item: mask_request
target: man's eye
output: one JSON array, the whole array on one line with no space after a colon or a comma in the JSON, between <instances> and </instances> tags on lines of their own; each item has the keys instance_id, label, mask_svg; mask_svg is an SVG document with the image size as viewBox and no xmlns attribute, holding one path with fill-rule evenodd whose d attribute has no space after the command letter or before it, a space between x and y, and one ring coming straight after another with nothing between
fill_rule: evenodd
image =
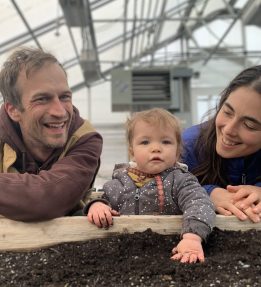
<instances>
[{"instance_id":1,"label":"man's eye","mask_svg":"<svg viewBox=\"0 0 261 287\"><path fill-rule=\"evenodd\" d=\"M44 103L48 101L48 98L44 97L43 98L39 98L35 99L35 102L42 103Z\"/></svg>"},{"instance_id":2,"label":"man's eye","mask_svg":"<svg viewBox=\"0 0 261 287\"><path fill-rule=\"evenodd\" d=\"M61 100L66 101L71 101L71 97L72 99L71 95L70 95L64 94L66 95L62 95L60 98Z\"/></svg>"}]
</instances>

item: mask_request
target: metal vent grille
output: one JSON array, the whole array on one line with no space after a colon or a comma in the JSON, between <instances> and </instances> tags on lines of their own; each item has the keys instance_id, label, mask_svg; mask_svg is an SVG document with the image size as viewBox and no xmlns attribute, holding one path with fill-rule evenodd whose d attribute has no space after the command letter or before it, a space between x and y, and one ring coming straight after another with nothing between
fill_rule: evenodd
<instances>
[{"instance_id":1,"label":"metal vent grille","mask_svg":"<svg viewBox=\"0 0 261 287\"><path fill-rule=\"evenodd\" d=\"M145 101L165 101L163 100L169 101L170 97L170 75L169 71L146 71L133 71L132 78L132 94L134 102Z\"/></svg>"}]
</instances>

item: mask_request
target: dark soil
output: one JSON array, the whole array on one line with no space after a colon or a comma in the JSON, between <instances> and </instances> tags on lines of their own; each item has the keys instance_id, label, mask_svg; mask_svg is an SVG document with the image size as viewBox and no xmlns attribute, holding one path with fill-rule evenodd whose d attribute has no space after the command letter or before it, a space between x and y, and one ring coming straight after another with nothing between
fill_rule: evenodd
<instances>
[{"instance_id":1,"label":"dark soil","mask_svg":"<svg viewBox=\"0 0 261 287\"><path fill-rule=\"evenodd\" d=\"M10 252L0 253L0 286L58 286L105 286L109 287L128 286L153 286L157 287L168 286L245 286L253 287L261 286L261 231L252 230L244 232L224 231L215 228L204 248L206 259L204 263L184 264L170 260L171 250L179 241L179 235L172 236L160 235L148 230L142 233L126 234L110 238L93 240L83 243L62 244L49 248L31 252Z\"/></svg>"}]
</instances>

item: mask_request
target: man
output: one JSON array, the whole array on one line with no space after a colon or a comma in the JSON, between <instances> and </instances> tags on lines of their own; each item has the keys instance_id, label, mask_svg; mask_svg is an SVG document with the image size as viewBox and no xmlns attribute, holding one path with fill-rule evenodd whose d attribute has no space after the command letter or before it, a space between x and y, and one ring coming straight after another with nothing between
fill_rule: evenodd
<instances>
[{"instance_id":1,"label":"man","mask_svg":"<svg viewBox=\"0 0 261 287\"><path fill-rule=\"evenodd\" d=\"M102 145L102 138L92 127L89 123L81 118L78 111L72 104L72 93L68 86L66 72L54 56L39 49L21 48L13 53L4 64L0 74L0 91L4 100L0 113L0 214L11 219L24 221L45 220L61 216L72 214L91 186L98 170Z\"/></svg>"}]
</instances>

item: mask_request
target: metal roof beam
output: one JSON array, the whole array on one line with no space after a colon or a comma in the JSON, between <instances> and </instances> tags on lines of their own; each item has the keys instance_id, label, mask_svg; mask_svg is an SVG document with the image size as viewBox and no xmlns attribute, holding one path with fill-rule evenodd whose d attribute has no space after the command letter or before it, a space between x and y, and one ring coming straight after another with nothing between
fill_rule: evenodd
<instances>
[{"instance_id":1,"label":"metal roof beam","mask_svg":"<svg viewBox=\"0 0 261 287\"><path fill-rule=\"evenodd\" d=\"M15 1L16 0L11 0L11 1L14 6L20 17L24 23L30 34L32 38L35 42L38 47L41 48L42 48L37 38L34 34L33 30L31 28L24 15Z\"/></svg>"},{"instance_id":2,"label":"metal roof beam","mask_svg":"<svg viewBox=\"0 0 261 287\"><path fill-rule=\"evenodd\" d=\"M18 35L18 36L4 42L0 44L0 54L7 52L11 49L24 44L32 39L32 36L30 32L28 32ZM59 19L55 19L40 26L32 30L33 33L35 37L38 37L44 35L44 34L54 30L57 28L57 21L59 26L61 26L65 24L64 18L62 17L57 18Z\"/></svg>"},{"instance_id":3,"label":"metal roof beam","mask_svg":"<svg viewBox=\"0 0 261 287\"><path fill-rule=\"evenodd\" d=\"M107 50L121 43L124 36L120 35L103 44L98 47L99 54L100 53L104 52ZM211 22L219 16L222 15L227 15L227 10L225 9L220 9L211 13L204 18L205 22L204 23L208 23ZM172 36L167 39L167 40L163 41L163 45L166 45L166 41L168 44L182 37L183 35L183 31L180 31L175 33L176 34ZM153 27L153 25L146 27L145 25L141 25L135 34L136 36L140 34L144 33L149 30ZM197 23L191 26L190 27L190 31L194 31L204 25L202 23L198 22ZM128 40L131 38L131 31L128 31L125 36L125 39ZM159 45L155 45L155 50L159 49L163 47L160 43ZM146 51L145 54L147 55Z\"/></svg>"}]
</instances>

